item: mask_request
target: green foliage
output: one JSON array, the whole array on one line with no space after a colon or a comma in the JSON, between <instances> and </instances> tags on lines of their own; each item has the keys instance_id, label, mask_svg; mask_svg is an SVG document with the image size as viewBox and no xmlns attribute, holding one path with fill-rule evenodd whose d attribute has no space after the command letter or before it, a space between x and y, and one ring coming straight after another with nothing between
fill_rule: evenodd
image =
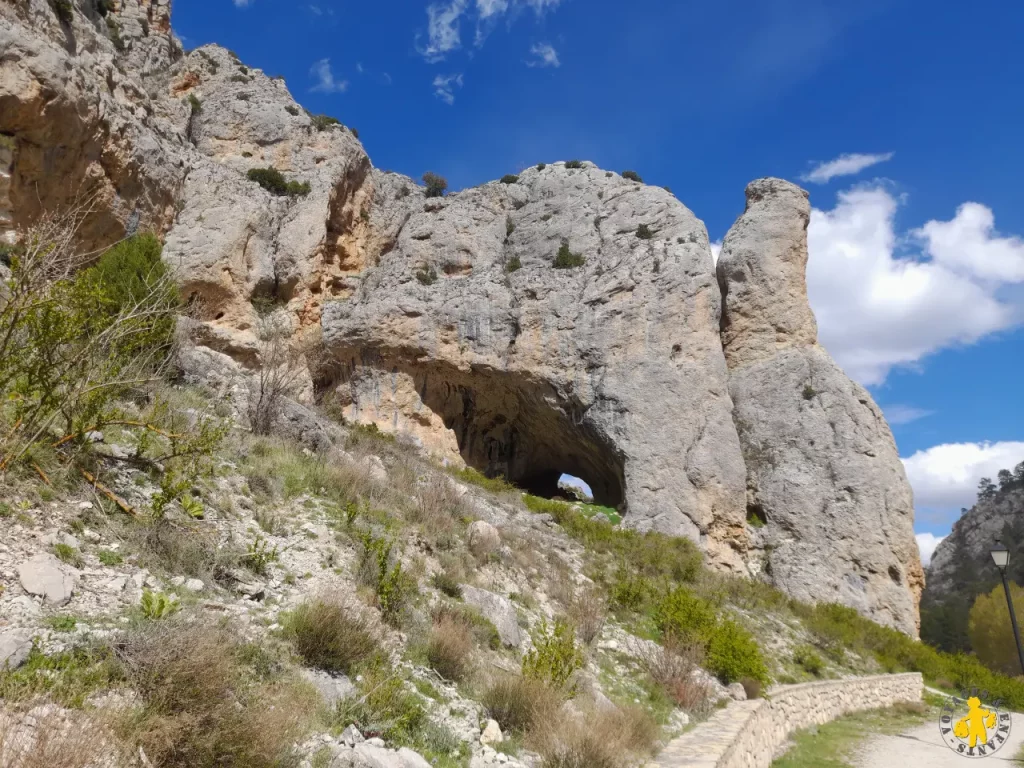
<instances>
[{"instance_id":1,"label":"green foliage","mask_svg":"<svg viewBox=\"0 0 1024 768\"><path fill-rule=\"evenodd\" d=\"M457 580L445 572L438 572L432 578L432 583L439 591L448 596L457 599L461 599L463 595L462 586Z\"/></svg>"},{"instance_id":2,"label":"green foliage","mask_svg":"<svg viewBox=\"0 0 1024 768\"><path fill-rule=\"evenodd\" d=\"M293 611L282 618L285 634L307 665L334 674L338 673L349 674L360 664L364 663L376 654L380 646L379 639L359 613L350 606L338 601L317 599L304 602Z\"/></svg>"},{"instance_id":3,"label":"green foliage","mask_svg":"<svg viewBox=\"0 0 1024 768\"><path fill-rule=\"evenodd\" d=\"M475 607L459 604L443 604L434 610L432 614L434 621L439 622L448 619L469 627L474 637L479 644L492 650L498 650L501 646L501 639L496 626Z\"/></svg>"},{"instance_id":4,"label":"green foliage","mask_svg":"<svg viewBox=\"0 0 1024 768\"><path fill-rule=\"evenodd\" d=\"M242 560L245 566L254 573L261 576L267 575L270 565L279 560L279 552L276 546L270 546L268 540L258 533L256 537L248 546L247 551Z\"/></svg>"},{"instance_id":5,"label":"green foliage","mask_svg":"<svg viewBox=\"0 0 1024 768\"><path fill-rule=\"evenodd\" d=\"M793 654L793 661L805 671L815 677L820 677L825 667L824 662L812 646L806 645L800 645L795 648Z\"/></svg>"},{"instance_id":6,"label":"green foliage","mask_svg":"<svg viewBox=\"0 0 1024 768\"><path fill-rule=\"evenodd\" d=\"M46 655L34 644L25 663L15 671L0 665L0 699L9 705L19 702L37 701L45 696L63 706L78 708L83 707L87 698L95 692L108 689L118 681L119 676L108 649L101 647L79 647L54 655Z\"/></svg>"},{"instance_id":7,"label":"green foliage","mask_svg":"<svg viewBox=\"0 0 1024 768\"><path fill-rule=\"evenodd\" d=\"M505 271L510 274L515 272L522 268L521 258L517 255L510 258L506 264Z\"/></svg>"},{"instance_id":8,"label":"green foliage","mask_svg":"<svg viewBox=\"0 0 1024 768\"><path fill-rule=\"evenodd\" d=\"M565 169L583 169L583 162L579 160L570 160L565 163Z\"/></svg>"},{"instance_id":9,"label":"green foliage","mask_svg":"<svg viewBox=\"0 0 1024 768\"><path fill-rule=\"evenodd\" d=\"M488 477L472 467L468 467L460 469L452 470L451 474L458 479L484 489L492 493L516 492L518 489L506 480L504 476L498 475L494 477Z\"/></svg>"},{"instance_id":10,"label":"green foliage","mask_svg":"<svg viewBox=\"0 0 1024 768\"><path fill-rule=\"evenodd\" d=\"M422 284L427 286L432 285L437 281L438 277L436 271L431 264L427 266L416 270L415 275L416 279Z\"/></svg>"},{"instance_id":11,"label":"green foliage","mask_svg":"<svg viewBox=\"0 0 1024 768\"><path fill-rule=\"evenodd\" d=\"M194 94L189 94L187 101L190 107L192 116L199 114L202 110L202 101Z\"/></svg>"},{"instance_id":12,"label":"green foliage","mask_svg":"<svg viewBox=\"0 0 1024 768\"><path fill-rule=\"evenodd\" d=\"M444 196L448 183L446 179L432 172L428 172L423 175L422 180L426 186L425 197L430 198L440 197Z\"/></svg>"},{"instance_id":13,"label":"green foliage","mask_svg":"<svg viewBox=\"0 0 1024 768\"><path fill-rule=\"evenodd\" d=\"M234 83L245 84L249 82L249 79L244 75L240 74L236 74L231 76L230 81Z\"/></svg>"},{"instance_id":14,"label":"green foliage","mask_svg":"<svg viewBox=\"0 0 1024 768\"><path fill-rule=\"evenodd\" d=\"M635 182L642 183L642 179L638 173L631 170L627 170L622 172L622 177Z\"/></svg>"},{"instance_id":15,"label":"green foliage","mask_svg":"<svg viewBox=\"0 0 1024 768\"><path fill-rule=\"evenodd\" d=\"M292 197L309 195L311 188L308 182L286 181L282 173L273 167L250 169L247 174L248 179L257 183L267 191L277 196L287 196Z\"/></svg>"},{"instance_id":16,"label":"green foliage","mask_svg":"<svg viewBox=\"0 0 1024 768\"><path fill-rule=\"evenodd\" d=\"M553 262L554 269L565 269L574 268L582 266L586 263L586 258L579 253L571 253L568 241L563 240Z\"/></svg>"},{"instance_id":17,"label":"green foliage","mask_svg":"<svg viewBox=\"0 0 1024 768\"><path fill-rule=\"evenodd\" d=\"M505 184L514 184L518 183L519 179L519 175L510 174L506 174L500 179L500 183Z\"/></svg>"},{"instance_id":18,"label":"green foliage","mask_svg":"<svg viewBox=\"0 0 1024 768\"><path fill-rule=\"evenodd\" d=\"M521 734L529 730L545 717L557 713L562 702L557 692L541 680L528 677L506 677L498 680L484 691L481 701L488 715L498 722L504 733Z\"/></svg>"},{"instance_id":19,"label":"green foliage","mask_svg":"<svg viewBox=\"0 0 1024 768\"><path fill-rule=\"evenodd\" d=\"M285 105L285 109L289 114L293 116L297 116L300 114L300 110L297 106L291 105Z\"/></svg>"},{"instance_id":20,"label":"green foliage","mask_svg":"<svg viewBox=\"0 0 1024 768\"><path fill-rule=\"evenodd\" d=\"M805 400L811 400L819 393L813 387L813 386L808 383L804 387L802 391L802 395Z\"/></svg>"},{"instance_id":21,"label":"green foliage","mask_svg":"<svg viewBox=\"0 0 1024 768\"><path fill-rule=\"evenodd\" d=\"M311 124L313 128L319 132L321 132L333 126L341 124L339 120L330 116L322 114L319 115L311 116Z\"/></svg>"},{"instance_id":22,"label":"green foliage","mask_svg":"<svg viewBox=\"0 0 1024 768\"><path fill-rule=\"evenodd\" d=\"M69 0L50 0L50 5L58 19L65 24L70 24L73 20L73 3Z\"/></svg>"},{"instance_id":23,"label":"green foliage","mask_svg":"<svg viewBox=\"0 0 1024 768\"><path fill-rule=\"evenodd\" d=\"M530 678L546 682L558 687L564 686L575 671L583 667L585 661L582 653L576 646L574 628L564 620L558 619L550 629L546 621L542 620L531 633L533 648L523 657L522 670L524 677Z\"/></svg>"},{"instance_id":24,"label":"green foliage","mask_svg":"<svg viewBox=\"0 0 1024 768\"><path fill-rule=\"evenodd\" d=\"M348 129L353 136L357 139L361 138L360 137L359 131L357 129L350 126Z\"/></svg>"},{"instance_id":25,"label":"green foliage","mask_svg":"<svg viewBox=\"0 0 1024 768\"><path fill-rule=\"evenodd\" d=\"M712 631L707 644L705 664L723 683L730 683L749 678L765 686L770 682L770 677L758 644L749 632L731 619L722 619Z\"/></svg>"},{"instance_id":26,"label":"green foliage","mask_svg":"<svg viewBox=\"0 0 1024 768\"><path fill-rule=\"evenodd\" d=\"M708 643L718 624L717 614L713 606L684 587L677 587L665 594L656 606L654 616L656 624L663 633L687 642Z\"/></svg>"},{"instance_id":27,"label":"green foliage","mask_svg":"<svg viewBox=\"0 0 1024 768\"><path fill-rule=\"evenodd\" d=\"M1019 657L1011 626L1010 618L1003 585L997 585L988 593L978 595L969 611L968 632L971 647L980 661L993 670L1008 675L1016 675L1021 673ZM1016 614L1020 616L1024 615L1024 589L1016 584L1010 583L1010 592Z\"/></svg>"},{"instance_id":28,"label":"green foliage","mask_svg":"<svg viewBox=\"0 0 1024 768\"><path fill-rule=\"evenodd\" d=\"M654 238L654 233L651 229L647 224L644 223L639 225L636 234L637 238L647 240Z\"/></svg>"},{"instance_id":29,"label":"green foliage","mask_svg":"<svg viewBox=\"0 0 1024 768\"><path fill-rule=\"evenodd\" d=\"M62 543L56 543L53 548L54 555L60 560L76 568L82 568L84 564L81 554L77 549L69 545Z\"/></svg>"},{"instance_id":30,"label":"green foliage","mask_svg":"<svg viewBox=\"0 0 1024 768\"><path fill-rule=\"evenodd\" d=\"M506 216L506 239L514 233L516 226L511 217L512 216Z\"/></svg>"},{"instance_id":31,"label":"green foliage","mask_svg":"<svg viewBox=\"0 0 1024 768\"><path fill-rule=\"evenodd\" d=\"M140 603L140 612L143 617L150 620L160 620L176 613L180 608L180 604L175 596L144 589Z\"/></svg>"},{"instance_id":32,"label":"green foliage","mask_svg":"<svg viewBox=\"0 0 1024 768\"><path fill-rule=\"evenodd\" d=\"M123 563L123 557L118 553L114 551L104 549L97 552L97 556L102 565L110 567L120 565Z\"/></svg>"},{"instance_id":33,"label":"green foliage","mask_svg":"<svg viewBox=\"0 0 1024 768\"><path fill-rule=\"evenodd\" d=\"M370 533L364 533L362 540L363 550L359 573L361 580L368 586L373 587L384 620L390 624L397 624L404 610L412 599L417 589L417 581L404 569L400 560L393 555L393 542L385 538L376 538Z\"/></svg>"},{"instance_id":34,"label":"green foliage","mask_svg":"<svg viewBox=\"0 0 1024 768\"><path fill-rule=\"evenodd\" d=\"M543 163L538 163L535 168L539 171L543 171L546 167L546 164L542 162Z\"/></svg>"},{"instance_id":35,"label":"green foliage","mask_svg":"<svg viewBox=\"0 0 1024 768\"><path fill-rule=\"evenodd\" d=\"M46 622L53 631L63 633L69 633L74 631L77 625L77 620L74 616L66 615L55 615L48 618Z\"/></svg>"},{"instance_id":36,"label":"green foliage","mask_svg":"<svg viewBox=\"0 0 1024 768\"><path fill-rule=\"evenodd\" d=\"M412 746L416 744L429 721L418 695L407 688L403 679L392 671L389 664L382 662L373 664L362 671L362 679L359 684L361 696L341 703L338 710L338 721L354 723L364 733L377 733L394 746Z\"/></svg>"}]
</instances>

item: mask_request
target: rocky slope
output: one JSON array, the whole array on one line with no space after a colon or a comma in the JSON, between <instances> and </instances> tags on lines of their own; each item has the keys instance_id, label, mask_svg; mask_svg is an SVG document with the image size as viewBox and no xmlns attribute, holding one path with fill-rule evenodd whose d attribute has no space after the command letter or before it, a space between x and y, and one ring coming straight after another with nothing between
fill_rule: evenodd
<instances>
[{"instance_id":1,"label":"rocky slope","mask_svg":"<svg viewBox=\"0 0 1024 768\"><path fill-rule=\"evenodd\" d=\"M114 243L137 224L165 236L165 257L198 309L202 366L261 366L261 327L269 313L308 356L301 387L305 397L324 396L349 419L408 435L445 460L500 474L538 493L554 493L562 471L587 479L600 502L620 508L630 526L688 536L701 544L715 567L740 573L762 573L800 597L847 602L868 615L914 634L921 574L911 532L910 494L886 424L865 391L848 380L818 347L804 285L806 204L775 204L803 194L779 181L758 182L752 189L790 190L755 202L731 233L723 261L754 278L744 289L723 265L716 276L703 223L670 194L584 164L572 169L561 163L526 170L516 179L430 200L409 178L375 171L352 131L304 113L283 84L213 45L185 54L170 33L168 1L14 0L0 7L0 228L8 241L42 213L85 198L89 203L82 234L89 248ZM302 191L275 195L246 178L249 171L270 165ZM766 372L783 377L768 388L755 380ZM827 572L825 550L843 566ZM554 267L560 250L568 269Z\"/></svg>"}]
</instances>

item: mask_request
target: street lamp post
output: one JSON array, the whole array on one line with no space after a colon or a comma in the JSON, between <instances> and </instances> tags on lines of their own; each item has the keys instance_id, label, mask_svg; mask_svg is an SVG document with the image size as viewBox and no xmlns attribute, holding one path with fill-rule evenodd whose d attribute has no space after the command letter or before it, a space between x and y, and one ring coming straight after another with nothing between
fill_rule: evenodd
<instances>
[{"instance_id":1,"label":"street lamp post","mask_svg":"<svg viewBox=\"0 0 1024 768\"><path fill-rule=\"evenodd\" d=\"M1006 570L1009 560L1009 550L998 541L991 551L992 558L1000 573L1008 606L1010 618L1022 671L1024 674L1024 652L1022 648L1020 635L1014 608L1006 575Z\"/></svg>"}]
</instances>

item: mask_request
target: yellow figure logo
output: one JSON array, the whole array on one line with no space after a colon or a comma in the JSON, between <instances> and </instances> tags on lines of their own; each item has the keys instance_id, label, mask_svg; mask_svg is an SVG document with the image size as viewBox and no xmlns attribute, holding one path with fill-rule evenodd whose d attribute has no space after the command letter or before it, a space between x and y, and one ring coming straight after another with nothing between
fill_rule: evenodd
<instances>
[{"instance_id":1,"label":"yellow figure logo","mask_svg":"<svg viewBox=\"0 0 1024 768\"><path fill-rule=\"evenodd\" d=\"M954 729L954 733L957 738L968 741L969 746L973 748L980 744L985 746L988 742L988 729L996 727L997 713L982 708L980 699L972 696L968 701L968 714L956 722Z\"/></svg>"}]
</instances>

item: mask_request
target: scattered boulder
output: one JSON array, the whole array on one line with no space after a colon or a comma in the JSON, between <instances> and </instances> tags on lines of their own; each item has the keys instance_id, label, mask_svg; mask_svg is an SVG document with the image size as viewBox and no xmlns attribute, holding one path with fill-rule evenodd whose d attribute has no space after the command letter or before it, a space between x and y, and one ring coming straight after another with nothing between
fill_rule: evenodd
<instances>
[{"instance_id":1,"label":"scattered boulder","mask_svg":"<svg viewBox=\"0 0 1024 768\"><path fill-rule=\"evenodd\" d=\"M49 603L59 606L65 605L70 601L78 582L78 576L68 567L51 554L46 553L36 555L18 566L19 581L27 593L42 597Z\"/></svg>"},{"instance_id":2,"label":"scattered boulder","mask_svg":"<svg viewBox=\"0 0 1024 768\"><path fill-rule=\"evenodd\" d=\"M501 545L501 538L500 533L496 527L487 522L480 520L472 523L468 528L468 545L471 552L476 556L482 558L497 551Z\"/></svg>"},{"instance_id":3,"label":"scattered boulder","mask_svg":"<svg viewBox=\"0 0 1024 768\"><path fill-rule=\"evenodd\" d=\"M480 743L483 745L490 745L503 742L504 738L502 731L498 722L490 718L487 722L480 736Z\"/></svg>"},{"instance_id":4,"label":"scattered boulder","mask_svg":"<svg viewBox=\"0 0 1024 768\"><path fill-rule=\"evenodd\" d=\"M0 671L4 668L15 669L22 665L27 659L32 647L32 636L28 631L15 629L0 632Z\"/></svg>"},{"instance_id":5,"label":"scattered boulder","mask_svg":"<svg viewBox=\"0 0 1024 768\"><path fill-rule=\"evenodd\" d=\"M355 686L347 676L343 675L334 676L320 670L302 669L302 677L316 688L322 696L326 704L333 709L337 703L353 695L356 691ZM343 740L348 741L346 734L351 735L353 744L363 741L363 736L351 725L343 734ZM355 733L349 734L349 728Z\"/></svg>"},{"instance_id":6,"label":"scattered boulder","mask_svg":"<svg viewBox=\"0 0 1024 768\"><path fill-rule=\"evenodd\" d=\"M728 695L735 701L743 701L747 700L747 696L746 691L742 684L738 682L734 682L727 686Z\"/></svg>"},{"instance_id":7,"label":"scattered boulder","mask_svg":"<svg viewBox=\"0 0 1024 768\"><path fill-rule=\"evenodd\" d=\"M502 643L509 647L519 647L523 640L523 635L518 623L518 615L514 605L506 598L489 591L470 586L462 586L464 601L480 610L481 614L495 625Z\"/></svg>"}]
</instances>

